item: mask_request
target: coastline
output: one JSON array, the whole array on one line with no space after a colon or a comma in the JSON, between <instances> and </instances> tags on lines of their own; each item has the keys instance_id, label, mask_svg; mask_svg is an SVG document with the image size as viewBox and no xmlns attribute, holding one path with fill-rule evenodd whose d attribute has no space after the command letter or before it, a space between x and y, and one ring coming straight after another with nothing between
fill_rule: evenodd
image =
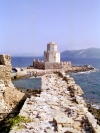
<instances>
[{"instance_id":1,"label":"coastline","mask_svg":"<svg viewBox=\"0 0 100 133\"><path fill-rule=\"evenodd\" d=\"M45 74L48 74L57 72L61 71L59 72L72 73L84 72L89 71L93 71L96 69L94 67L90 67L86 65L82 66L75 66L69 67L65 69L45 69L47 70L39 69L34 69L34 67L26 67L22 68L16 67L12 69L16 71L16 73L12 73L12 79L20 78L28 75L33 76L37 77L35 76L41 76Z\"/></svg>"},{"instance_id":2,"label":"coastline","mask_svg":"<svg viewBox=\"0 0 100 133\"><path fill-rule=\"evenodd\" d=\"M88 110L87 106L85 102L81 96L83 92L81 88L77 85L75 83L74 79L69 76L66 76L66 74L62 72L58 72L55 74L46 74L41 77L42 82L41 86L42 92L38 95L36 97L32 96L26 100L21 110L20 111L19 116L23 116L31 119L31 122L24 124L26 123L23 123L25 127L18 130L17 131L18 126L15 126L10 133L18 133L25 132L23 133L30 132L37 132L42 131L48 133L48 132L57 133L62 133L68 131L74 133L81 133L89 131L87 132L91 133L99 133L100 131L100 127L97 123L97 121L94 117ZM50 120L52 124L48 124Z\"/></svg>"},{"instance_id":3,"label":"coastline","mask_svg":"<svg viewBox=\"0 0 100 133\"><path fill-rule=\"evenodd\" d=\"M18 121L18 123L13 126L9 124L11 123L6 123L3 127L7 131L6 126L10 126L9 128L13 129L9 132L13 133L18 132L16 133L27 132L34 132L38 133L41 131L48 133L50 132L55 133L70 132L74 133L78 133L82 132L83 133L88 131L90 133L99 133L100 131L100 127L97 123L97 121L94 117L88 110L87 106L85 102L81 96L83 92L80 86L76 85L74 79L69 76L65 73L67 70L72 72L90 70L94 70L94 68L90 68L86 66L82 67L83 66L75 67L71 67L68 69L60 69L42 70L26 68L18 68L16 73L17 73L19 77L23 77L23 72L26 76L28 74L31 76L41 76L41 92L38 93L40 94L31 95L27 98L27 97L26 94L19 91L15 88L11 81L11 70L12 68L10 62L10 56L6 55L1 55L1 69L5 70L0 72L2 73L1 78L1 83L0 81L1 86L0 90L1 96L1 106L4 111L0 110L1 112L0 116L3 120L3 116L4 112L6 115L11 117L10 121L11 120L15 123L17 117ZM15 113L16 105L21 103L20 102L26 95L26 99L25 101L21 106L21 110L19 109L20 113L15 117ZM23 119L28 121L29 122L23 121L25 122L21 121ZM5 123L1 121L0 125ZM2 130L2 126L0 128L1 132ZM8 121L8 116L6 120ZM5 76L2 77L2 75L5 75ZM7 74L8 71L8 76Z\"/></svg>"}]
</instances>

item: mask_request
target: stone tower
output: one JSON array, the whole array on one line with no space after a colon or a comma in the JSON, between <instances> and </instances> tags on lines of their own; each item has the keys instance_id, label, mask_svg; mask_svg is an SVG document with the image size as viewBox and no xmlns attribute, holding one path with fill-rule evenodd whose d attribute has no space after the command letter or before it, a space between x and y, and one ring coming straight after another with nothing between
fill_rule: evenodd
<instances>
[{"instance_id":1,"label":"stone tower","mask_svg":"<svg viewBox=\"0 0 100 133\"><path fill-rule=\"evenodd\" d=\"M57 44L54 42L49 42L47 45L47 51L44 51L44 62L60 62L60 53L57 49Z\"/></svg>"}]
</instances>

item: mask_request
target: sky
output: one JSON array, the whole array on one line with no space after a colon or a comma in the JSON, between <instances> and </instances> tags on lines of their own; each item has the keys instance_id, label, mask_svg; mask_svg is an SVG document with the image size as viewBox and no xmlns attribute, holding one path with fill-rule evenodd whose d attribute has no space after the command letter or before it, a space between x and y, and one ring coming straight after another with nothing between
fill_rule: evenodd
<instances>
[{"instance_id":1,"label":"sky","mask_svg":"<svg viewBox=\"0 0 100 133\"><path fill-rule=\"evenodd\" d=\"M67 50L83 49L86 48L95 47L100 48L100 0L0 0L0 53L11 54L11 55L15 54L32 53L43 54L44 50L46 50L47 44L49 42L56 42L58 46L58 50L61 52Z\"/></svg>"}]
</instances>

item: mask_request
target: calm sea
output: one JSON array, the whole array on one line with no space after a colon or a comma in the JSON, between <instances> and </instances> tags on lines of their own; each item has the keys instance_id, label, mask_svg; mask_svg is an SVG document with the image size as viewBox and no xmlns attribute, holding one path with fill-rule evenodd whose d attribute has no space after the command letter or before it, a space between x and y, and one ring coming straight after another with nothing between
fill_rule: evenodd
<instances>
[{"instance_id":1,"label":"calm sea","mask_svg":"<svg viewBox=\"0 0 100 133\"><path fill-rule=\"evenodd\" d=\"M100 105L100 58L61 58L62 61L71 61L73 66L76 65L89 65L96 68L98 70L94 72L76 73L78 74L70 74L74 79L76 83L76 84L80 85L82 89L84 92L83 96L86 101L90 103L94 103L98 105ZM12 65L14 67L24 67L32 65L32 63L34 59L38 59L43 60L43 57L12 57L12 61L11 59ZM38 78L36 79L32 78L34 79L25 80L27 79L18 80L14 81L15 86L21 86L26 87L26 89L34 87L32 88L39 88L40 83L40 79Z\"/></svg>"}]
</instances>

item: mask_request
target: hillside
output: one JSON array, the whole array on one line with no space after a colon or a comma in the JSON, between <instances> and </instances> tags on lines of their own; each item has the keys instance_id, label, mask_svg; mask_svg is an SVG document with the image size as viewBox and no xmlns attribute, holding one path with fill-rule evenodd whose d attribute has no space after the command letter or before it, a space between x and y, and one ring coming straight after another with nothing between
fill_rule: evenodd
<instances>
[{"instance_id":1,"label":"hillside","mask_svg":"<svg viewBox=\"0 0 100 133\"><path fill-rule=\"evenodd\" d=\"M100 58L100 48L88 48L88 49L74 50L67 50L62 52L61 55L63 57L69 57L74 58L72 57L85 58Z\"/></svg>"},{"instance_id":2,"label":"hillside","mask_svg":"<svg viewBox=\"0 0 100 133\"><path fill-rule=\"evenodd\" d=\"M42 55L43 54L31 53L24 53L22 54L12 54L13 57L41 57Z\"/></svg>"}]
</instances>

